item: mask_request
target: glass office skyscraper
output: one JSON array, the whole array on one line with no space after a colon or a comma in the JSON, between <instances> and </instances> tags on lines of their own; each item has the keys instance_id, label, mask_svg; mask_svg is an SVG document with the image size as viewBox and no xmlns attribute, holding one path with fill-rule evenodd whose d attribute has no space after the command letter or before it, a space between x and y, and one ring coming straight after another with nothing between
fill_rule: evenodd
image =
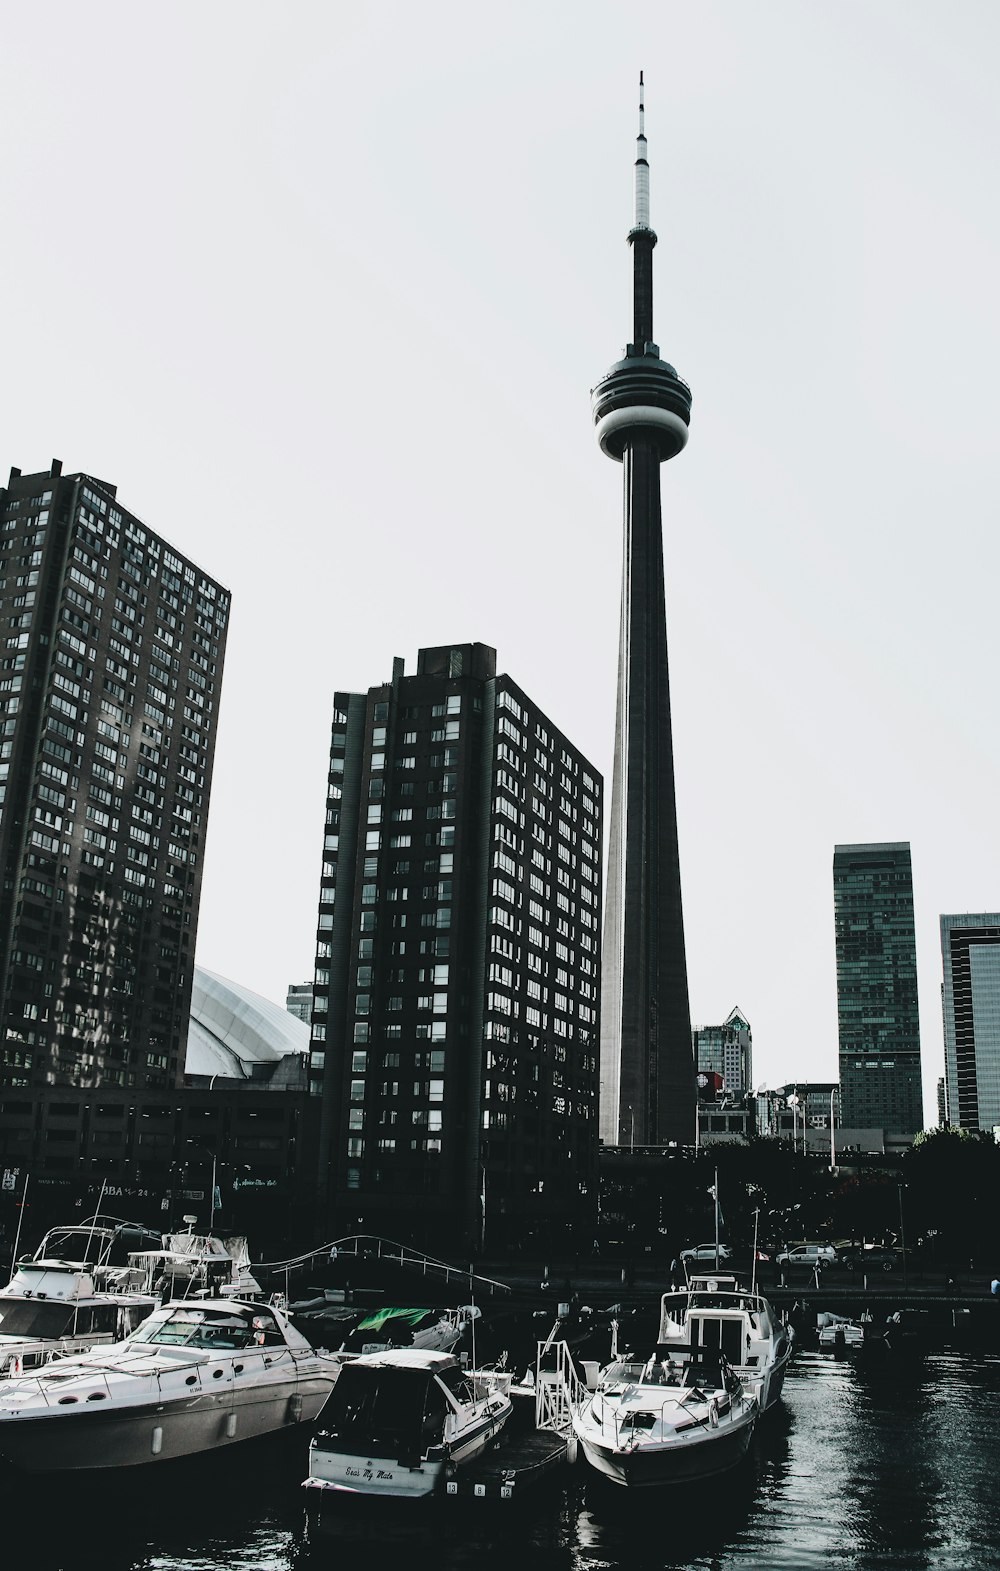
<instances>
[{"instance_id":1,"label":"glass office skyscraper","mask_svg":"<svg viewBox=\"0 0 1000 1571\"><path fill-rule=\"evenodd\" d=\"M911 858L909 842L835 846L833 863L842 1121L849 1128L882 1128L886 1133L910 1135L923 1128L916 955Z\"/></svg>"}]
</instances>

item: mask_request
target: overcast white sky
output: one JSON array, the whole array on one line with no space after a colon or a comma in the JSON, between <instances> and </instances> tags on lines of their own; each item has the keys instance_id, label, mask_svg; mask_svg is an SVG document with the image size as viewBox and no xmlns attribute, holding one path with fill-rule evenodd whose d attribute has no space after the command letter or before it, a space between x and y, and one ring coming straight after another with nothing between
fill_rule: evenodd
<instances>
[{"instance_id":1,"label":"overcast white sky","mask_svg":"<svg viewBox=\"0 0 1000 1571\"><path fill-rule=\"evenodd\" d=\"M927 1114L941 1068L939 913L999 908L998 548L1000 8L988 0L701 1L641 7L517 0L493 7L445 3L43 3L7 9L0 30L0 209L4 226L0 466L43 469L52 457L116 483L123 503L234 592L197 957L282 1004L287 984L311 975L332 690L372 686L422 645L478 638L610 779L620 571L621 471L593 443L588 391L630 335L630 205L637 74L645 69L656 251L656 338L695 392L691 444L663 473L668 619L692 1015L716 1023L737 1003L752 1022L757 1081L837 1076L831 859L835 842L910 839L913 849Z\"/></svg>"}]
</instances>

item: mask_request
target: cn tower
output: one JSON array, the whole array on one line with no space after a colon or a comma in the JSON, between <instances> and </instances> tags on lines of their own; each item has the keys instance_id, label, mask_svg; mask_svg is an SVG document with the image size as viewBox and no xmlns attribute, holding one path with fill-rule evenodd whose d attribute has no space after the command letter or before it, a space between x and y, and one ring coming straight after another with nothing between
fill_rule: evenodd
<instances>
[{"instance_id":1,"label":"cn tower","mask_svg":"<svg viewBox=\"0 0 1000 1571\"><path fill-rule=\"evenodd\" d=\"M616 727L602 969L601 1077L600 1136L608 1146L691 1144L695 1140L696 1100L681 891L666 634L660 486L660 465L680 453L688 438L691 391L661 355L653 333L653 251L658 239L651 227L643 78L640 74L639 125L634 176L634 223L627 239L632 248L634 315L632 342L592 391L593 416L601 451L624 467L624 544Z\"/></svg>"}]
</instances>

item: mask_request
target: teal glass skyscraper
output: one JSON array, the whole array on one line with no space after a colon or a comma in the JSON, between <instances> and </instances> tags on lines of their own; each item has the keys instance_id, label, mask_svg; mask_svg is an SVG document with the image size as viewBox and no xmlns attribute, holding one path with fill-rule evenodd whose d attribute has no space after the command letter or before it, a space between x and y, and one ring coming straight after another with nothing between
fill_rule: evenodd
<instances>
[{"instance_id":1,"label":"teal glass skyscraper","mask_svg":"<svg viewBox=\"0 0 1000 1571\"><path fill-rule=\"evenodd\" d=\"M911 1135L923 1128L918 999L911 856L909 842L835 846L833 861L842 1123L849 1128L881 1128L888 1134Z\"/></svg>"}]
</instances>

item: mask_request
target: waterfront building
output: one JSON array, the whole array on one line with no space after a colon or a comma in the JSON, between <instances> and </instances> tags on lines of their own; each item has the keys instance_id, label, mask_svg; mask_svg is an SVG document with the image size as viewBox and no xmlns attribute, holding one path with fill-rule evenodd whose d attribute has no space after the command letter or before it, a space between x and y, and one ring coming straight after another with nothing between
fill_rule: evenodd
<instances>
[{"instance_id":1,"label":"waterfront building","mask_svg":"<svg viewBox=\"0 0 1000 1571\"><path fill-rule=\"evenodd\" d=\"M742 1098L752 1090L752 1036L749 1024L739 1009L734 1007L723 1024L715 1026L700 1026L693 1028L692 1035L695 1064L699 1077L710 1072L720 1076L723 1090L733 1096Z\"/></svg>"},{"instance_id":2,"label":"waterfront building","mask_svg":"<svg viewBox=\"0 0 1000 1571\"><path fill-rule=\"evenodd\" d=\"M414 676L396 659L391 680L361 694L335 693L318 923L309 1088L320 1109L316 1161L331 1228L358 1226L420 1242L511 1243L580 1223L596 1208L602 781L594 767L509 676L496 674L496 651L477 643L421 649Z\"/></svg>"},{"instance_id":3,"label":"waterfront building","mask_svg":"<svg viewBox=\"0 0 1000 1571\"><path fill-rule=\"evenodd\" d=\"M83 473L63 475L56 461L47 472L25 475L15 468L0 495L0 620L4 649L0 688L0 1006L3 1038L0 1089L28 1092L51 1086L169 1088L182 1077L190 1006L204 845L229 607L229 592L119 504L114 486Z\"/></svg>"},{"instance_id":4,"label":"waterfront building","mask_svg":"<svg viewBox=\"0 0 1000 1571\"><path fill-rule=\"evenodd\" d=\"M842 1123L854 1129L883 1129L887 1135L911 1136L923 1128L919 1022L911 856L909 842L836 845L833 862Z\"/></svg>"},{"instance_id":5,"label":"waterfront building","mask_svg":"<svg viewBox=\"0 0 1000 1571\"><path fill-rule=\"evenodd\" d=\"M940 922L943 969L942 997L945 1056L945 1087L946 1123L957 1128L992 1132L1000 1128L1000 913L941 915Z\"/></svg>"},{"instance_id":6,"label":"waterfront building","mask_svg":"<svg viewBox=\"0 0 1000 1571\"><path fill-rule=\"evenodd\" d=\"M757 1112L754 1098L722 1096L717 1102L711 1103L698 1102L698 1144L701 1146L715 1142L744 1142L757 1134Z\"/></svg>"},{"instance_id":7,"label":"waterfront building","mask_svg":"<svg viewBox=\"0 0 1000 1571\"><path fill-rule=\"evenodd\" d=\"M101 1209L168 1227L189 1212L207 1226L212 1214L212 1190L217 1186L222 1201L214 1216L220 1225L250 1232L254 1247L273 1255L312 1242L314 1179L305 1167L304 1121L312 1110L305 1091L309 1027L245 986L195 966L183 1083L168 1090L104 1084L99 1089L54 1085L26 1090L8 1088L0 1099L0 1254L16 1233L26 1183L31 1226L36 1239L46 1227Z\"/></svg>"},{"instance_id":8,"label":"waterfront building","mask_svg":"<svg viewBox=\"0 0 1000 1571\"><path fill-rule=\"evenodd\" d=\"M653 251L658 238L651 227L642 81L640 77L639 133L634 174L634 223L628 237L633 259L633 332L622 358L600 379L592 394L593 415L601 451L624 466L624 544L617 705L602 976L601 1135L605 1144L691 1144L696 1136L696 1095L682 906L666 632L659 466L680 452L688 439L691 391L661 355L653 331Z\"/></svg>"}]
</instances>

